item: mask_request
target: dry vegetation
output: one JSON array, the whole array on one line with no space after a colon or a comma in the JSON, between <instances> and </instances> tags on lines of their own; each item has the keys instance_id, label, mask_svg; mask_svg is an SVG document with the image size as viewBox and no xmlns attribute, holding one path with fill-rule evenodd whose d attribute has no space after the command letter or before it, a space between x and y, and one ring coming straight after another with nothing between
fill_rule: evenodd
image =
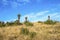
<instances>
[{"instance_id":1,"label":"dry vegetation","mask_svg":"<svg viewBox=\"0 0 60 40\"><path fill-rule=\"evenodd\" d=\"M60 40L60 23L54 24L55 25L50 25L42 23L33 23L33 26L27 26L23 24L24 25L16 26L12 26L4 27L0 27L0 40Z\"/></svg>"}]
</instances>

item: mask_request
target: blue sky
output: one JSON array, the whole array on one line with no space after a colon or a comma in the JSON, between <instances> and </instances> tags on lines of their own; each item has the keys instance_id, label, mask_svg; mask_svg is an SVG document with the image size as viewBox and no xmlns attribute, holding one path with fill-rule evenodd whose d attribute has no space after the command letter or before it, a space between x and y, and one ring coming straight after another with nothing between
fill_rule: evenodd
<instances>
[{"instance_id":1,"label":"blue sky","mask_svg":"<svg viewBox=\"0 0 60 40\"><path fill-rule=\"evenodd\" d=\"M17 14L19 14L20 12L21 16L21 22L25 21L24 20L24 16L25 18L27 16L29 21L34 22L39 21L43 21L47 20L47 16L50 15L52 20L55 20L60 21L60 0L0 0L0 21L6 21L4 22L9 21L13 21L17 20Z\"/></svg>"}]
</instances>

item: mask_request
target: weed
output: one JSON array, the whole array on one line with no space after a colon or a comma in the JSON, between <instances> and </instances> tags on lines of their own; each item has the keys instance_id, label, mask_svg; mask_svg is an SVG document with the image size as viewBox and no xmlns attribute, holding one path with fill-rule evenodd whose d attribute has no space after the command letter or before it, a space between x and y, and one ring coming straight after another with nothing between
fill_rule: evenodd
<instances>
[{"instance_id":1,"label":"weed","mask_svg":"<svg viewBox=\"0 0 60 40\"><path fill-rule=\"evenodd\" d=\"M30 38L34 38L36 36L36 32L30 32Z\"/></svg>"},{"instance_id":2,"label":"weed","mask_svg":"<svg viewBox=\"0 0 60 40\"><path fill-rule=\"evenodd\" d=\"M30 22L25 22L23 23L27 26L32 26L34 25Z\"/></svg>"},{"instance_id":3,"label":"weed","mask_svg":"<svg viewBox=\"0 0 60 40\"><path fill-rule=\"evenodd\" d=\"M29 30L26 28L21 28L21 34L28 35L29 34Z\"/></svg>"}]
</instances>

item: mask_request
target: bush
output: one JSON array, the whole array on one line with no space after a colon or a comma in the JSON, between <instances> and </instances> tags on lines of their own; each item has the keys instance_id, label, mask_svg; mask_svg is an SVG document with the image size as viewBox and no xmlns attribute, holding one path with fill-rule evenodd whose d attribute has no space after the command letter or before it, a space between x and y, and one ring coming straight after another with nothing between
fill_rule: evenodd
<instances>
[{"instance_id":1,"label":"bush","mask_svg":"<svg viewBox=\"0 0 60 40\"><path fill-rule=\"evenodd\" d=\"M6 25L9 26L18 25L22 25L22 23L14 22L7 22Z\"/></svg>"},{"instance_id":2,"label":"bush","mask_svg":"<svg viewBox=\"0 0 60 40\"><path fill-rule=\"evenodd\" d=\"M32 26L34 25L30 22L25 22L23 23L27 26Z\"/></svg>"},{"instance_id":3,"label":"bush","mask_svg":"<svg viewBox=\"0 0 60 40\"><path fill-rule=\"evenodd\" d=\"M44 23L42 21L38 21L38 23Z\"/></svg>"},{"instance_id":4,"label":"bush","mask_svg":"<svg viewBox=\"0 0 60 40\"><path fill-rule=\"evenodd\" d=\"M21 30L20 34L22 34L26 36L26 35L30 37L31 40L36 36L36 32L28 32L30 31L26 28L21 28Z\"/></svg>"},{"instance_id":5,"label":"bush","mask_svg":"<svg viewBox=\"0 0 60 40\"><path fill-rule=\"evenodd\" d=\"M17 19L15 22L14 20L14 25L22 25L22 23L20 23Z\"/></svg>"},{"instance_id":6,"label":"bush","mask_svg":"<svg viewBox=\"0 0 60 40\"><path fill-rule=\"evenodd\" d=\"M7 24L6 22L7 26L11 26L15 24L12 22L7 22Z\"/></svg>"},{"instance_id":7,"label":"bush","mask_svg":"<svg viewBox=\"0 0 60 40\"><path fill-rule=\"evenodd\" d=\"M57 22L52 20L48 20L43 23L47 24L56 24Z\"/></svg>"},{"instance_id":8,"label":"bush","mask_svg":"<svg viewBox=\"0 0 60 40\"><path fill-rule=\"evenodd\" d=\"M5 23L1 21L0 22L0 27L4 27L5 25Z\"/></svg>"},{"instance_id":9,"label":"bush","mask_svg":"<svg viewBox=\"0 0 60 40\"><path fill-rule=\"evenodd\" d=\"M26 28L21 28L21 34L28 35L29 34L29 30Z\"/></svg>"},{"instance_id":10,"label":"bush","mask_svg":"<svg viewBox=\"0 0 60 40\"><path fill-rule=\"evenodd\" d=\"M30 38L34 38L36 36L36 32L30 32Z\"/></svg>"}]
</instances>

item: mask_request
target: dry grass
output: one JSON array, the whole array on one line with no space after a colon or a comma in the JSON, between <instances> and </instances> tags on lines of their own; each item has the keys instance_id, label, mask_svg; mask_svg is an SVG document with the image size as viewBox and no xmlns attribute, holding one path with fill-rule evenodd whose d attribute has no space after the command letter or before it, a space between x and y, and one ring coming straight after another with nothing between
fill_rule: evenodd
<instances>
[{"instance_id":1,"label":"dry grass","mask_svg":"<svg viewBox=\"0 0 60 40\"><path fill-rule=\"evenodd\" d=\"M24 25L18 26L14 26L4 27L0 28L0 40L60 40L60 23L58 23L54 25L49 25L41 23L32 23L35 25L31 27L30 26L28 27ZM31 32L36 32L38 34L32 39L28 36L30 35L24 35L20 34L21 28L23 28L21 27L26 28Z\"/></svg>"}]
</instances>

